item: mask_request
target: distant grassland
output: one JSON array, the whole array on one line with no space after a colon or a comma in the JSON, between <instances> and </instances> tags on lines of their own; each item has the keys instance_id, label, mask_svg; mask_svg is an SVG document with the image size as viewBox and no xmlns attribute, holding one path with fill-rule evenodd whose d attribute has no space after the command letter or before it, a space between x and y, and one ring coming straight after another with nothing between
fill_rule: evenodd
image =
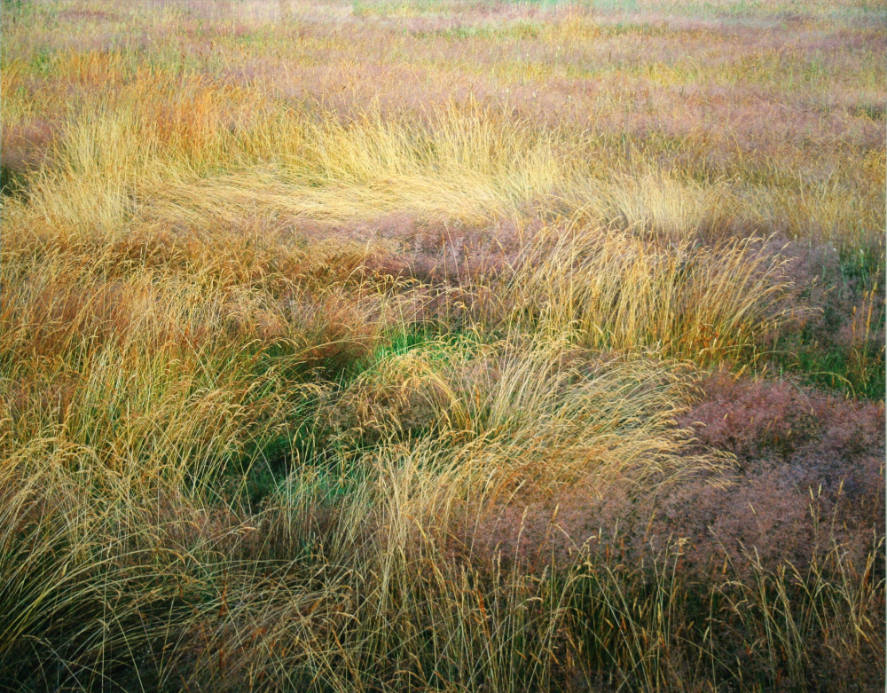
<instances>
[{"instance_id":1,"label":"distant grassland","mask_svg":"<svg viewBox=\"0 0 887 693\"><path fill-rule=\"evenodd\" d=\"M2 0L2 240L0 260L0 686L13 689L412 690L828 690L838 679L854 690L881 690L884 676L884 273L887 4L875 2L538 3L402 2Z\"/></svg>"}]
</instances>

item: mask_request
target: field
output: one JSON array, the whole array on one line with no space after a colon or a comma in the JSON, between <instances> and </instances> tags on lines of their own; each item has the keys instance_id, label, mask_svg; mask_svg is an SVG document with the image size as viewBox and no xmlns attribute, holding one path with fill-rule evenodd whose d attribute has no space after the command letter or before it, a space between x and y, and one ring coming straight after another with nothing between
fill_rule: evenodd
<instances>
[{"instance_id":1,"label":"field","mask_svg":"<svg viewBox=\"0 0 887 693\"><path fill-rule=\"evenodd\" d=\"M884 320L887 3L877 0L501 3L478 0L2 0L2 236L0 278L0 690L574 691L883 690L885 673Z\"/></svg>"}]
</instances>

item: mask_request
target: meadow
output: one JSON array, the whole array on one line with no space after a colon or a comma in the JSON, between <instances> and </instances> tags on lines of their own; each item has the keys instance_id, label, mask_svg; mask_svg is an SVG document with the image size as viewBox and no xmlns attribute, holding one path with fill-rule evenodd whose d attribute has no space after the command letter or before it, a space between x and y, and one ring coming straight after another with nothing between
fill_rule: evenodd
<instances>
[{"instance_id":1,"label":"meadow","mask_svg":"<svg viewBox=\"0 0 887 693\"><path fill-rule=\"evenodd\" d=\"M883 690L885 671L885 136L887 4L860 0L504 2L484 0L2 0L2 242L0 246L0 690L574 691Z\"/></svg>"}]
</instances>

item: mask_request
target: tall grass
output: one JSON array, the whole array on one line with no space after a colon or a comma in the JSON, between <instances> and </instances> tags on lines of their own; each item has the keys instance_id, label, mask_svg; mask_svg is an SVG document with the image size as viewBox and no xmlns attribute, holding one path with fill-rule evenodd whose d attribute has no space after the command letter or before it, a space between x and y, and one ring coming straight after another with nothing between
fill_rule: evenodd
<instances>
[{"instance_id":1,"label":"tall grass","mask_svg":"<svg viewBox=\"0 0 887 693\"><path fill-rule=\"evenodd\" d=\"M845 16L816 4L792 19L755 7L596 6L244 3L73 3L3 4L3 237L0 268L0 684L11 689L664 690L877 688L883 681L883 389L883 228L882 72L875 56L885 37L866 7ZM799 377L822 375L876 401L852 402L776 379L777 371ZM711 369L733 386L712 387Z\"/></svg>"},{"instance_id":2,"label":"tall grass","mask_svg":"<svg viewBox=\"0 0 887 693\"><path fill-rule=\"evenodd\" d=\"M736 358L766 342L767 334L774 334L783 320L799 317L802 307L790 305L793 282L785 267L788 261L771 252L761 239L749 238L705 246L684 240L667 245L594 228L569 226L543 233L527 247L517 272L502 295L503 303L513 311L508 318L520 322L527 315L541 330L575 329L582 344L626 351L645 344L677 356L691 357L704 364Z\"/></svg>"}]
</instances>

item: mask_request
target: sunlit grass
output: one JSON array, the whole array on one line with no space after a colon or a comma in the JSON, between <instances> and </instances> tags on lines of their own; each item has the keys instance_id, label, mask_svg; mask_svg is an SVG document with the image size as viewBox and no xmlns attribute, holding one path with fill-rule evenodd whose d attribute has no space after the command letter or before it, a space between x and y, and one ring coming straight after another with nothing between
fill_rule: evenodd
<instances>
[{"instance_id":1,"label":"sunlit grass","mask_svg":"<svg viewBox=\"0 0 887 693\"><path fill-rule=\"evenodd\" d=\"M864 3L592 3L362 2L316 5L291 0L118 2L3 2L0 366L0 683L20 689L565 690L668 690L877 688L883 683L884 65L883 11Z\"/></svg>"}]
</instances>

